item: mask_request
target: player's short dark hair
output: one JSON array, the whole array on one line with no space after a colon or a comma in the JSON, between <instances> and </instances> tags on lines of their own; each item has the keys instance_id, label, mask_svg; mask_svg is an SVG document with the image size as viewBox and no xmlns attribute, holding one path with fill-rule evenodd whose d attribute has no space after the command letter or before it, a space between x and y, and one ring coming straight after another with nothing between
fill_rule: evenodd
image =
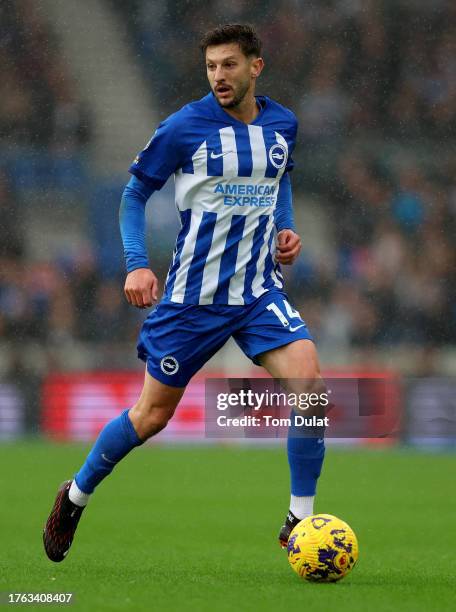
<instances>
[{"instance_id":1,"label":"player's short dark hair","mask_svg":"<svg viewBox=\"0 0 456 612\"><path fill-rule=\"evenodd\" d=\"M224 44L235 43L239 44L241 50L246 57L252 57L250 56L260 57L262 48L262 43L252 26L239 24L225 24L208 31L204 35L201 40L200 45L201 51L205 54L207 47Z\"/></svg>"}]
</instances>

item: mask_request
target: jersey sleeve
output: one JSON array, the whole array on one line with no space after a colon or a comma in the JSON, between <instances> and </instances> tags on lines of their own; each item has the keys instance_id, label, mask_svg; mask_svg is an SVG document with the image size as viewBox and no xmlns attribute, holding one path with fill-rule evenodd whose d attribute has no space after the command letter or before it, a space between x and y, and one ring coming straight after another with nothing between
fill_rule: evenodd
<instances>
[{"instance_id":1,"label":"jersey sleeve","mask_svg":"<svg viewBox=\"0 0 456 612\"><path fill-rule=\"evenodd\" d=\"M179 141L179 123L178 114L176 113L160 123L152 137L143 150L139 153L130 167L128 171L142 181L151 188L158 191L165 184L168 179L181 165L181 149Z\"/></svg>"},{"instance_id":2,"label":"jersey sleeve","mask_svg":"<svg viewBox=\"0 0 456 612\"><path fill-rule=\"evenodd\" d=\"M145 239L145 212L147 200L153 193L152 189L134 176L132 176L123 193L119 213L120 230L124 249L124 254L127 271L130 272L139 268L148 268L149 264Z\"/></svg>"},{"instance_id":3,"label":"jersey sleeve","mask_svg":"<svg viewBox=\"0 0 456 612\"><path fill-rule=\"evenodd\" d=\"M280 181L276 205L274 211L274 219L277 232L279 232L284 229L291 229L296 232L294 220L291 183L288 173L284 173Z\"/></svg>"}]
</instances>

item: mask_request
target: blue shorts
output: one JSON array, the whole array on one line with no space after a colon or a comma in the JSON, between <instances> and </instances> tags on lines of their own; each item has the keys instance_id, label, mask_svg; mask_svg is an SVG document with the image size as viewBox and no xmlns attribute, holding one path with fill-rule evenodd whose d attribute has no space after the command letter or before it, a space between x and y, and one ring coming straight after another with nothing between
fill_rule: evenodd
<instances>
[{"instance_id":1,"label":"blue shorts","mask_svg":"<svg viewBox=\"0 0 456 612\"><path fill-rule=\"evenodd\" d=\"M243 351L255 364L259 365L257 359L260 354L300 339L312 339L306 324L301 318L298 312L291 307L285 293L279 290L273 290L265 293L251 304L239 306L229 305L197 305L177 303L163 300L153 309L143 324L138 341L138 357L147 363L147 369L151 376L165 384L177 387L184 387L198 370L232 337Z\"/></svg>"}]
</instances>

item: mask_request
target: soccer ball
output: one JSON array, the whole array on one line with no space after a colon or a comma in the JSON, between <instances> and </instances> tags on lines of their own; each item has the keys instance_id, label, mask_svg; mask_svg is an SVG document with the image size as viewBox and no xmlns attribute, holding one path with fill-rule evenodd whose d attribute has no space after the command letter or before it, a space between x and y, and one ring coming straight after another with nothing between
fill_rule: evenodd
<instances>
[{"instance_id":1,"label":"soccer ball","mask_svg":"<svg viewBox=\"0 0 456 612\"><path fill-rule=\"evenodd\" d=\"M354 566L358 558L358 544L356 536L348 524L336 517L328 514L318 514L309 517L299 522L292 531L289 538L287 547L289 563L295 572L305 580L319 582L334 582L346 576Z\"/></svg>"}]
</instances>

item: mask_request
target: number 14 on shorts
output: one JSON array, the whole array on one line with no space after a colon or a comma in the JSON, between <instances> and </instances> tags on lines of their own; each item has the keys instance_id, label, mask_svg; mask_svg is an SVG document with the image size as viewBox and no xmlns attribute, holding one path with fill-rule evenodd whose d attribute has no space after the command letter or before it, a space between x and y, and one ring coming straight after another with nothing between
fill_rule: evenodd
<instances>
[{"instance_id":1,"label":"number 14 on shorts","mask_svg":"<svg viewBox=\"0 0 456 612\"><path fill-rule=\"evenodd\" d=\"M285 315L276 303L272 302L266 306L266 309L274 313L278 318L284 327L289 328L289 331L292 332L304 326L305 324L302 320L299 312L292 307L286 299L283 299L282 301L284 305L287 317ZM289 319L296 319L296 318L300 320L300 324L292 326Z\"/></svg>"}]
</instances>

